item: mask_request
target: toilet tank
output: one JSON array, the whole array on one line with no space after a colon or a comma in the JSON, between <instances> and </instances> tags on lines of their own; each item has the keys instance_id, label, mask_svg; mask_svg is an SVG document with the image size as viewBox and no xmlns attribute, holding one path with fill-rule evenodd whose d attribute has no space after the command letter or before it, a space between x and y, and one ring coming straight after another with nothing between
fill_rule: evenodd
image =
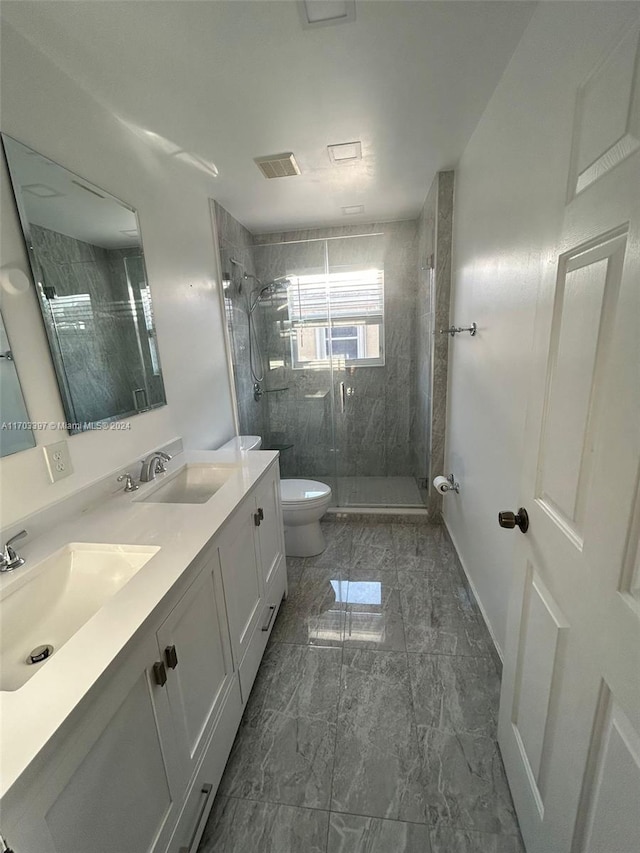
<instances>
[{"instance_id":1,"label":"toilet tank","mask_svg":"<svg viewBox=\"0 0 640 853\"><path fill-rule=\"evenodd\" d=\"M251 435L242 435L234 437L217 449L222 450L245 451L261 449L262 441L261 436Z\"/></svg>"}]
</instances>

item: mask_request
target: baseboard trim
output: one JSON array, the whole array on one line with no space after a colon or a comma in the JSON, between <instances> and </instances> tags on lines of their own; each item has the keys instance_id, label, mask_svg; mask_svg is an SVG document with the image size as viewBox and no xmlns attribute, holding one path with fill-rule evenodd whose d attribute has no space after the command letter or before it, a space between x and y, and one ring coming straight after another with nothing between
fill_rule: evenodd
<instances>
[{"instance_id":1,"label":"baseboard trim","mask_svg":"<svg viewBox=\"0 0 640 853\"><path fill-rule=\"evenodd\" d=\"M462 568L466 582L474 597L492 641L492 645L491 650L494 661L500 675L502 674L503 662L503 653L497 641L493 630L486 613L484 606L469 572L464 560L462 559L460 550L448 524L443 515L442 522L444 527L458 556L458 560Z\"/></svg>"}]
</instances>

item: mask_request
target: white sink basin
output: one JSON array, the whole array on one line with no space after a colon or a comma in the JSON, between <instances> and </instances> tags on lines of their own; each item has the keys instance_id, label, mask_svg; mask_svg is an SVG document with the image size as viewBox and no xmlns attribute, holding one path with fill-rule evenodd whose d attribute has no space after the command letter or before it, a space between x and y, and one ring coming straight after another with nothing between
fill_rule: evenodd
<instances>
[{"instance_id":1,"label":"white sink basin","mask_svg":"<svg viewBox=\"0 0 640 853\"><path fill-rule=\"evenodd\" d=\"M25 683L116 593L161 549L156 546L117 545L106 544L70 543L34 567L34 576L12 592L10 590L0 603L0 690L15 691ZM26 663L32 651L42 646L52 646L53 650L40 663Z\"/></svg>"},{"instance_id":2,"label":"white sink basin","mask_svg":"<svg viewBox=\"0 0 640 853\"><path fill-rule=\"evenodd\" d=\"M171 503L186 503L199 504L207 502L226 482L230 477L240 466L233 464L188 464L163 479L162 483L148 495L140 499L146 502Z\"/></svg>"}]
</instances>

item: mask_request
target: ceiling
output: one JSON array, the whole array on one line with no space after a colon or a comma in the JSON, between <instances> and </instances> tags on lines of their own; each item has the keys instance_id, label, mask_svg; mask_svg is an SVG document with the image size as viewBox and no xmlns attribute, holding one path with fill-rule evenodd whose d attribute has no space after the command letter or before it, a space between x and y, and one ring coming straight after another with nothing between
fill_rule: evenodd
<instances>
[{"instance_id":1,"label":"ceiling","mask_svg":"<svg viewBox=\"0 0 640 853\"><path fill-rule=\"evenodd\" d=\"M409 218L418 215L435 171L455 167L531 16L535 3L520 2L377 0L356 0L356 21L338 25L303 28L298 5L294 0L84 0L71 3L3 0L2 17L153 146L184 161L184 168L197 170L212 196L253 232ZM302 174L267 181L252 158L293 151ZM359 140L362 144L362 160L339 165L331 163L326 146ZM365 208L357 215L343 215L342 206Z\"/></svg>"},{"instance_id":2,"label":"ceiling","mask_svg":"<svg viewBox=\"0 0 640 853\"><path fill-rule=\"evenodd\" d=\"M20 204L28 222L106 249L141 246L136 213L102 189L4 134L3 142L14 186L20 189Z\"/></svg>"}]
</instances>

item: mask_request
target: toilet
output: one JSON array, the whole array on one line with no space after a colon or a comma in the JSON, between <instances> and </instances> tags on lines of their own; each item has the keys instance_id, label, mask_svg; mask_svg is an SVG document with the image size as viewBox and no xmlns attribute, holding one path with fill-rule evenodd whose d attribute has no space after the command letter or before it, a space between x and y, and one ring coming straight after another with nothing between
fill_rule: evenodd
<instances>
[{"instance_id":1,"label":"toilet","mask_svg":"<svg viewBox=\"0 0 640 853\"><path fill-rule=\"evenodd\" d=\"M331 488L322 482L305 479L282 479L280 488L283 513L286 556L295 557L309 557L322 553L326 546L324 537L320 525L320 520L329 507L331 496Z\"/></svg>"},{"instance_id":2,"label":"toilet","mask_svg":"<svg viewBox=\"0 0 640 853\"><path fill-rule=\"evenodd\" d=\"M283 515L286 555L292 557L308 557L320 554L326 547L325 539L320 527L320 520L327 510L331 499L331 488L322 482L305 479L288 478L281 480L280 489ZM262 444L261 436L245 435L232 438L219 448L221 450L240 451L259 450Z\"/></svg>"}]
</instances>

